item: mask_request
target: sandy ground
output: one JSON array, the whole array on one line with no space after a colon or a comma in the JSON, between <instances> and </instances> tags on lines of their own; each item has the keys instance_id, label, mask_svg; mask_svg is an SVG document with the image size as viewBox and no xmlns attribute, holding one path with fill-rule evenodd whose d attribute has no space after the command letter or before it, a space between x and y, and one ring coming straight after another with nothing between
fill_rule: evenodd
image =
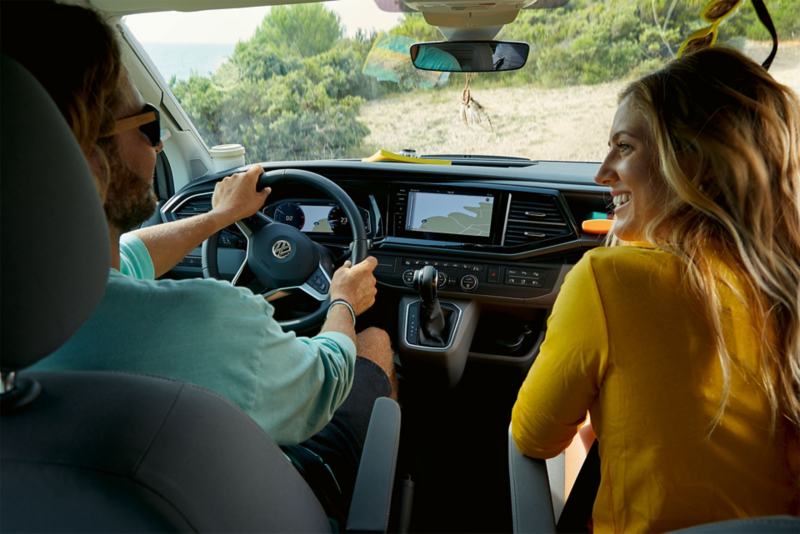
<instances>
[{"instance_id":1,"label":"sandy ground","mask_svg":"<svg viewBox=\"0 0 800 534\"><path fill-rule=\"evenodd\" d=\"M468 127L459 119L461 90L432 91L385 100L363 106L360 120L370 128L371 133L365 141L370 150L380 148L395 151L405 148L411 148L422 154L474 154L516 156L537 159L580 161L601 161L607 152L607 138L616 107L616 99L627 80L592 86L577 86L561 89L537 89L524 87L473 90L472 97L486 107L494 130L490 133L487 121ZM775 78L800 94L800 41L782 42L770 72ZM749 42L745 51L754 58L766 58L771 46L765 43Z\"/></svg>"}]
</instances>

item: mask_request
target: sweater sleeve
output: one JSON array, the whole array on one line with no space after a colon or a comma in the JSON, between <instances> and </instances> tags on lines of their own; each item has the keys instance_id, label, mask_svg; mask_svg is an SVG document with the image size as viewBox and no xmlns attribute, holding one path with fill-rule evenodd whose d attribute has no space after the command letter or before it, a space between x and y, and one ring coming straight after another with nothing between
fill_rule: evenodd
<instances>
[{"instance_id":1,"label":"sweater sleeve","mask_svg":"<svg viewBox=\"0 0 800 534\"><path fill-rule=\"evenodd\" d=\"M150 254L143 242L137 237L129 232L121 236L119 244L120 254L120 272L124 275L140 280L153 280L155 275L154 266Z\"/></svg>"},{"instance_id":2,"label":"sweater sleeve","mask_svg":"<svg viewBox=\"0 0 800 534\"><path fill-rule=\"evenodd\" d=\"M523 454L539 458L550 458L556 456L567 447L584 421L588 410L597 396L607 366L608 356L608 338L605 314L592 265L592 253L587 253L575 266L567 276L548 320L546 337L538 355L523 384L512 412L512 432L516 445Z\"/></svg>"}]
</instances>

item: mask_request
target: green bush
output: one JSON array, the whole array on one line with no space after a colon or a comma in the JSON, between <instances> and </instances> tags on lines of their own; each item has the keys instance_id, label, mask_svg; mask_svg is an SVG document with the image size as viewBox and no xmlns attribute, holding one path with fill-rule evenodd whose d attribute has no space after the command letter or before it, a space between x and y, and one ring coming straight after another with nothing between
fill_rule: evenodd
<instances>
[{"instance_id":1,"label":"green bush","mask_svg":"<svg viewBox=\"0 0 800 534\"><path fill-rule=\"evenodd\" d=\"M209 77L193 74L188 81L171 82L172 90L190 116L207 144L241 143L245 148L248 161L316 159L360 156L363 140L370 131L357 120L361 104L368 98L376 98L386 91L374 80L361 74L361 69L375 36L358 33L354 39L345 39L339 16L318 4L274 7L250 40L238 43L232 58Z\"/></svg>"}]
</instances>

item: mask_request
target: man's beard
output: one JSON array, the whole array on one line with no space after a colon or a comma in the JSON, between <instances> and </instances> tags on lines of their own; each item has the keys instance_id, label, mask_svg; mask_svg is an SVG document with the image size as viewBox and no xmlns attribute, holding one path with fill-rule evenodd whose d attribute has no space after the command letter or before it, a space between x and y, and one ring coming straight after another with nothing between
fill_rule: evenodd
<instances>
[{"instance_id":1,"label":"man's beard","mask_svg":"<svg viewBox=\"0 0 800 534\"><path fill-rule=\"evenodd\" d=\"M121 234L132 230L151 217L155 211L157 199L152 186L152 180L144 181L120 156L115 146L108 160L111 175L104 207L107 219Z\"/></svg>"}]
</instances>

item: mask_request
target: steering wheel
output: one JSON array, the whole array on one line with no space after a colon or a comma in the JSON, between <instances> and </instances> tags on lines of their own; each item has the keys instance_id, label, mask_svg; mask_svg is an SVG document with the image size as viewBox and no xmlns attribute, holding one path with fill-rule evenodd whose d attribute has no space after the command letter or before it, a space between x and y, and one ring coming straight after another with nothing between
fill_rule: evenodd
<instances>
[{"instance_id":1,"label":"steering wheel","mask_svg":"<svg viewBox=\"0 0 800 534\"><path fill-rule=\"evenodd\" d=\"M278 322L284 331L303 332L319 326L324 322L328 307L333 266L331 261L324 261L330 253L295 227L275 221L260 212L250 217L239 221L235 224L247 238L246 258L233 280L233 286L245 286L255 279L267 289L262 294L269 302L302 291L321 303L319 309L303 317ZM351 222L353 240L352 244L351 261L353 265L365 260L368 250L368 242L364 223L360 213L353 201L340 187L325 177L303 170L286 169L267 172L261 175L257 183L257 191L284 183L300 184L315 188L338 202ZM202 243L202 265L204 278L220 278L217 263L219 232Z\"/></svg>"}]
</instances>

